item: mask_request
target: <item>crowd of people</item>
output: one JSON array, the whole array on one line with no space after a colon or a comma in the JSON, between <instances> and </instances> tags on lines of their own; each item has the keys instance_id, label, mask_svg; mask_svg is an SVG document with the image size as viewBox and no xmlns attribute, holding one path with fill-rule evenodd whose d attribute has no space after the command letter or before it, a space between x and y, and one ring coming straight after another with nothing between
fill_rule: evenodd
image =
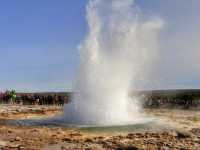
<instances>
[{"instance_id":1,"label":"crowd of people","mask_svg":"<svg viewBox=\"0 0 200 150\"><path fill-rule=\"evenodd\" d=\"M143 103L144 107L151 108L182 108L186 109L193 108L200 108L200 99L199 95L195 95L191 94L192 95L186 94L177 94L175 95L146 95Z\"/></svg>"},{"instance_id":2,"label":"crowd of people","mask_svg":"<svg viewBox=\"0 0 200 150\"><path fill-rule=\"evenodd\" d=\"M10 91L0 92L0 103L3 104L13 104L30 105L64 105L64 104L69 102L69 95L61 95L58 93L51 93L47 94L37 93L17 93L14 90Z\"/></svg>"},{"instance_id":3,"label":"crowd of people","mask_svg":"<svg viewBox=\"0 0 200 150\"><path fill-rule=\"evenodd\" d=\"M141 99L143 106L143 107L152 108L157 108L164 107L168 108L175 107L189 108L200 107L200 91L185 91L187 92L177 93L149 93L142 93L142 96L139 93L138 97L143 97ZM70 97L71 93L16 93L14 89L10 91L0 92L0 104L11 104L32 105L59 105L61 106L70 101Z\"/></svg>"}]
</instances>

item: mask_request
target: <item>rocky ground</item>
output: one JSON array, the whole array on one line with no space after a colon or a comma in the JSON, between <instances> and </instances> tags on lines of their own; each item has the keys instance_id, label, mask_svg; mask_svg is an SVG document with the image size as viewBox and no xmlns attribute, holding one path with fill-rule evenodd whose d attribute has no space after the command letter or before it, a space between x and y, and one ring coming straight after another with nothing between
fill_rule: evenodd
<instances>
[{"instance_id":1,"label":"rocky ground","mask_svg":"<svg viewBox=\"0 0 200 150\"><path fill-rule=\"evenodd\" d=\"M81 131L76 129L72 129L64 127L56 127L42 126L38 127L32 126L20 126L22 125L15 126L11 125L7 125L3 123L0 124L0 149L7 150L11 149L34 150L40 149L45 150L52 150L81 149L85 149L89 150L92 149L96 150L107 149L129 150L130 149L135 150L139 149L152 150L156 149L165 150L177 149L188 150L186 149L196 150L200 149L200 112L196 111L177 110L157 109L148 109L144 111L151 116L158 118L157 120L170 127L170 129L164 129L157 131L153 131L151 130L143 132L120 133L116 134L110 133L97 133ZM34 118L38 117L40 118L52 116L62 113L62 108L58 107L38 106L9 106L5 105L0 107L0 118L1 122L5 122L11 119L19 119Z\"/></svg>"},{"instance_id":2,"label":"rocky ground","mask_svg":"<svg viewBox=\"0 0 200 150\"><path fill-rule=\"evenodd\" d=\"M31 105L0 105L0 119L25 119L32 118L36 117L36 118L40 117L42 118L46 117L50 117L58 114L62 112L62 108L58 106L51 106Z\"/></svg>"}]
</instances>

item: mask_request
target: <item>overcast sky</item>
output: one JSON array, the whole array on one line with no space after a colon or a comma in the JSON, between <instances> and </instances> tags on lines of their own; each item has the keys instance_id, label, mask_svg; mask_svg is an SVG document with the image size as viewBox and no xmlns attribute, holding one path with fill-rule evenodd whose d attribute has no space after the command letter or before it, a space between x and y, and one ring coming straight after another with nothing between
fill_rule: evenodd
<instances>
[{"instance_id":1,"label":"overcast sky","mask_svg":"<svg viewBox=\"0 0 200 150\"><path fill-rule=\"evenodd\" d=\"M84 38L87 28L87 24L85 20L85 7L88 0L35 0L33 1L21 0L15 1L1 1L0 4L0 89L9 89L13 88L19 91L64 91L71 90L78 62L78 52L77 47ZM159 59L149 84L151 88L158 89L181 88L200 88L200 11L200 0L136 0L136 3L140 8L145 17L150 17L154 16L159 17L164 20L164 26L161 33L160 44Z\"/></svg>"}]
</instances>

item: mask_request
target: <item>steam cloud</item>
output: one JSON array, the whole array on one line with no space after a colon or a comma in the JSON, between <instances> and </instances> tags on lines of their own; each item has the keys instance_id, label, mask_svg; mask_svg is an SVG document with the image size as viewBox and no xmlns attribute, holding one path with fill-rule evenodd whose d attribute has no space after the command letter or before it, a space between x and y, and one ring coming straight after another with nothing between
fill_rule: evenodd
<instances>
[{"instance_id":1,"label":"steam cloud","mask_svg":"<svg viewBox=\"0 0 200 150\"><path fill-rule=\"evenodd\" d=\"M80 48L80 63L79 70L75 86L75 92L71 103L65 106L65 113L64 118L67 122L75 124L111 125L118 124L128 124L137 122L140 117L140 107L137 101L137 97L131 99L129 94L132 89L136 88L136 81L140 80L144 83L148 78L148 74L152 67L157 56L158 48L158 38L160 30L162 27L162 21L157 18L146 20L141 17L141 12L134 2L134 0L89 0L87 7L87 18L89 29L88 33Z\"/></svg>"}]
</instances>

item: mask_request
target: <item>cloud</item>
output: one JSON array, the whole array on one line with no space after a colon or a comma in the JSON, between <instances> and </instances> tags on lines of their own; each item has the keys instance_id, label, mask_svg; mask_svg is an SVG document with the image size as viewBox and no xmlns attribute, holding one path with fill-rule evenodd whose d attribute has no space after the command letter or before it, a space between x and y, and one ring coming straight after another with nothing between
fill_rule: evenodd
<instances>
[{"instance_id":1,"label":"cloud","mask_svg":"<svg viewBox=\"0 0 200 150\"><path fill-rule=\"evenodd\" d=\"M200 16L197 14L200 14L200 1L194 0L169 0L165 1L155 0L150 1L142 0L136 0L136 2L139 6L144 16L148 18L155 16L159 17L164 20L164 27L160 36L160 49L158 53L157 61L155 64L155 68L152 68L152 74L151 74L143 87L145 88L152 89L184 88L200 88L200 51Z\"/></svg>"},{"instance_id":2,"label":"cloud","mask_svg":"<svg viewBox=\"0 0 200 150\"><path fill-rule=\"evenodd\" d=\"M159 3L166 9L155 11L165 19L166 25L161 36L161 42L160 44L161 48L157 64L156 69L152 78L157 84L155 88L200 88L200 30L199 25L200 27L200 18L198 14L200 13L200 1L194 1L196 0L188 1L184 0L180 1L180 0L170 1ZM176 10L177 7L180 10ZM168 4L164 6L167 2ZM172 6L171 8L168 6Z\"/></svg>"}]
</instances>

